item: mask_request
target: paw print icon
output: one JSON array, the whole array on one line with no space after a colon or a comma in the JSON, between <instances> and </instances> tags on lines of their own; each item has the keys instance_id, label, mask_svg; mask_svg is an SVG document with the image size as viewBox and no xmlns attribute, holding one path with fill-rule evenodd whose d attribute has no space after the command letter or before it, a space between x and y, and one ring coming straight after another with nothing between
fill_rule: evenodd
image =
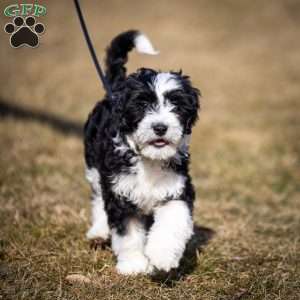
<instances>
[{"instance_id":1,"label":"paw print icon","mask_svg":"<svg viewBox=\"0 0 300 300\"><path fill-rule=\"evenodd\" d=\"M26 46L34 48L39 45L39 35L43 34L45 30L45 26L41 23L36 23L34 16L28 16L25 20L22 16L18 16L14 18L12 23L7 23L4 28L5 32L11 35L10 38L10 43L12 47L17 48L22 46Z\"/></svg>"}]
</instances>

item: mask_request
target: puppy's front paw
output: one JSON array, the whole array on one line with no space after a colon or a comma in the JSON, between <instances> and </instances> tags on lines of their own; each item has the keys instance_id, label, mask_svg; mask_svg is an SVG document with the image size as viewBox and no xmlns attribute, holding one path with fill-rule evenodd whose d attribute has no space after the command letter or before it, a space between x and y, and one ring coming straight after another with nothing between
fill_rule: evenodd
<instances>
[{"instance_id":1,"label":"puppy's front paw","mask_svg":"<svg viewBox=\"0 0 300 300\"><path fill-rule=\"evenodd\" d=\"M140 273L144 273L144 274L148 273L151 269L149 265L149 261L144 255L140 254L133 257L128 257L126 260L125 258L119 261L118 262L116 267L118 272L119 273L125 275L136 275Z\"/></svg>"},{"instance_id":2,"label":"puppy's front paw","mask_svg":"<svg viewBox=\"0 0 300 300\"><path fill-rule=\"evenodd\" d=\"M151 265L157 269L162 271L169 272L171 269L176 268L179 266L180 257L171 251L169 251L158 245L147 245L145 252L145 254L148 258L150 262L150 266Z\"/></svg>"}]
</instances>

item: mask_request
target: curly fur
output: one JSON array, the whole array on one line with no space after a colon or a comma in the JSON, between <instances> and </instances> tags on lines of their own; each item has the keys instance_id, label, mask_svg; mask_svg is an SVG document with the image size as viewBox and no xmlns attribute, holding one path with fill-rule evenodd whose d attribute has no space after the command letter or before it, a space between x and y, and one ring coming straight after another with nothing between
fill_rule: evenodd
<instances>
[{"instance_id":1,"label":"curly fur","mask_svg":"<svg viewBox=\"0 0 300 300\"><path fill-rule=\"evenodd\" d=\"M192 233L192 213L194 197L194 191L188 171L189 160L188 143L192 128L198 118L199 102L199 91L191 85L189 78L180 72L163 72L142 68L127 77L125 65L128 59L128 52L135 47L142 52L150 54L157 54L147 37L134 29L116 36L107 51L106 75L112 87L114 100L105 98L94 107L87 120L84 131L85 158L87 169L87 177L93 189L93 225L87 235L90 238L100 237L105 238L112 234L112 247L118 258L117 268L120 273L131 274L151 272L154 268L167 271L178 265L186 244Z\"/></svg>"}]
</instances>

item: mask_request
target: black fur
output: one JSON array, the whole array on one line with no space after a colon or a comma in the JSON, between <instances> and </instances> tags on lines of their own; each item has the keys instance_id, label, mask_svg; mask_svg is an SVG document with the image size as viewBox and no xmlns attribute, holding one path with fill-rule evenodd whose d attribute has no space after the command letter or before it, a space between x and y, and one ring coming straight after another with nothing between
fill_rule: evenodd
<instances>
[{"instance_id":1,"label":"black fur","mask_svg":"<svg viewBox=\"0 0 300 300\"><path fill-rule=\"evenodd\" d=\"M128 52L134 48L134 39L138 34L139 32L135 30L131 30L120 34L114 38L107 50L106 65L107 66L106 71L106 76L110 84L124 80L126 77L126 68L123 66L127 63L128 57Z\"/></svg>"},{"instance_id":2,"label":"black fur","mask_svg":"<svg viewBox=\"0 0 300 300\"><path fill-rule=\"evenodd\" d=\"M159 72L143 68L126 77L126 70L124 66L127 61L127 54L134 46L134 39L139 32L132 30L117 36L112 42L107 51L106 68L106 75L113 89L114 101L110 100L106 97L98 103L90 114L84 129L85 160L88 168L96 168L101 176L101 186L110 228L116 228L119 233L124 233L128 220L134 216L142 219L149 225L152 221L152 216L145 216L129 199L116 195L112 190L112 178L121 173L129 173L137 158L138 154L130 148L125 137L135 130L149 108L158 102L155 94L149 85ZM190 79L179 72L171 72L181 84L182 89L170 92L166 96L176 108L176 113L184 127L184 133L189 134L197 119L197 112L199 108L199 103L198 99L199 91L191 86ZM183 175L187 178L185 187L180 198L187 203L192 212L195 194L188 171L189 159L189 153L178 153L178 155L165 163L165 167ZM116 151L117 143L127 145L128 150L124 152ZM115 141L118 135L119 141Z\"/></svg>"}]
</instances>

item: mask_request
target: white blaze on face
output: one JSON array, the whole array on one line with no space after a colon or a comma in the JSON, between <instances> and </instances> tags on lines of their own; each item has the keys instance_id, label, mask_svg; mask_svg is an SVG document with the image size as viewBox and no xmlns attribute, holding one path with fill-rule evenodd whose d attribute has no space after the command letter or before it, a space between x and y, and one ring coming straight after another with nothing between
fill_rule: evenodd
<instances>
[{"instance_id":1,"label":"white blaze on face","mask_svg":"<svg viewBox=\"0 0 300 300\"><path fill-rule=\"evenodd\" d=\"M181 87L179 83L173 74L166 72L168 73L159 73L156 77L153 83L153 87L156 94L160 103L162 106L165 99L164 100L164 95L165 93L173 90L180 89Z\"/></svg>"},{"instance_id":2,"label":"white blaze on face","mask_svg":"<svg viewBox=\"0 0 300 300\"><path fill-rule=\"evenodd\" d=\"M154 80L151 86L157 96L158 102L155 108L146 112L145 116L141 122L140 122L136 131L133 135L133 138L138 146L142 155L154 160L164 160L176 155L177 147L180 143L183 132L183 127L179 120L177 115L173 111L174 106L164 97L165 93L174 90L180 89L181 85L174 75L170 73L159 73ZM153 124L161 123L167 126L167 132L162 136L157 136L153 129ZM163 139L167 143L162 147L154 147L156 146L150 143L158 139ZM157 144L159 146L159 140Z\"/></svg>"}]
</instances>

